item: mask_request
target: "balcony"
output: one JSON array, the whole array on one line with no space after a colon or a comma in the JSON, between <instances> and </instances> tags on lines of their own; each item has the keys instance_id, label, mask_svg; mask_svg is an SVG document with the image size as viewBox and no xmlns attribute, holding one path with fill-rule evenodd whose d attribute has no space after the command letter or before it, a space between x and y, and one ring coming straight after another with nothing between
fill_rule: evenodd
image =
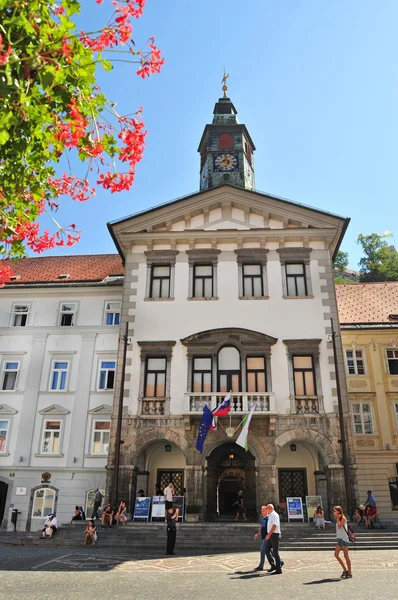
<instances>
[{"instance_id":1,"label":"balcony","mask_svg":"<svg viewBox=\"0 0 398 600\"><path fill-rule=\"evenodd\" d=\"M305 415L312 414L319 414L320 412L324 412L323 407L323 396L295 396L294 398L295 414Z\"/></svg>"},{"instance_id":2,"label":"balcony","mask_svg":"<svg viewBox=\"0 0 398 600\"><path fill-rule=\"evenodd\" d=\"M254 414L271 414L276 412L275 407L275 393L263 392L265 393L231 393L231 415L236 414L247 413L256 403ZM202 414L205 403L212 411L225 398L226 394L215 393L185 393L185 414Z\"/></svg>"},{"instance_id":3,"label":"balcony","mask_svg":"<svg viewBox=\"0 0 398 600\"><path fill-rule=\"evenodd\" d=\"M153 416L151 417L164 416L166 413L166 399L163 397L155 397L153 398L144 398L141 400L142 404L142 408L141 413L144 416Z\"/></svg>"}]
</instances>

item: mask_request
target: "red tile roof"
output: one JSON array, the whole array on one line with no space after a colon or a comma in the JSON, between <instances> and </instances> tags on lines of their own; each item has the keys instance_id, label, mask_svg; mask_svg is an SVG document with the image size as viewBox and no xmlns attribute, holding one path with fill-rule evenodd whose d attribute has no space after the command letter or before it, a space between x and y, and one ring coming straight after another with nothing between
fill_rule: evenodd
<instances>
[{"instance_id":1,"label":"red tile roof","mask_svg":"<svg viewBox=\"0 0 398 600\"><path fill-rule=\"evenodd\" d=\"M11 280L8 285L51 283L65 284L90 282L99 282L111 275L123 275L124 269L120 256L117 254L97 254L91 255L57 256L32 258L24 258L15 263L6 262L10 264L17 279ZM59 278L63 274L69 274L68 278Z\"/></svg>"},{"instance_id":2,"label":"red tile roof","mask_svg":"<svg viewBox=\"0 0 398 600\"><path fill-rule=\"evenodd\" d=\"M341 324L350 323L394 323L398 324L398 318L395 319L389 318L390 314L398 316L398 282L387 282L385 283L343 284L337 284L336 289L339 317Z\"/></svg>"}]
</instances>

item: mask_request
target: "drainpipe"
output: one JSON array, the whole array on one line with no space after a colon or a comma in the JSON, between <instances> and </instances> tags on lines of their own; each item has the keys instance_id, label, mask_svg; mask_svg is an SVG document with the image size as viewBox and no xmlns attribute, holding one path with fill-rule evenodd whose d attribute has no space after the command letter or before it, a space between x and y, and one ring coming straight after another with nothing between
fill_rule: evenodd
<instances>
[{"instance_id":1,"label":"drainpipe","mask_svg":"<svg viewBox=\"0 0 398 600\"><path fill-rule=\"evenodd\" d=\"M124 341L123 353L122 372L121 377L117 423L115 445L115 455L113 469L113 481L111 499L112 506L116 506L118 499L119 475L120 461L121 433L122 428L123 406L124 387L125 379L126 362L128 341L128 322L126 322L126 328L125 333L121 339Z\"/></svg>"},{"instance_id":2,"label":"drainpipe","mask_svg":"<svg viewBox=\"0 0 398 600\"><path fill-rule=\"evenodd\" d=\"M342 451L346 496L347 514L351 514L351 486L350 471L345 426L343 408L341 396L340 378L337 360L336 347L336 333L334 327L333 319L331 319L332 338L334 362L336 377L336 382L338 406L338 410L340 429L341 437Z\"/></svg>"}]
</instances>

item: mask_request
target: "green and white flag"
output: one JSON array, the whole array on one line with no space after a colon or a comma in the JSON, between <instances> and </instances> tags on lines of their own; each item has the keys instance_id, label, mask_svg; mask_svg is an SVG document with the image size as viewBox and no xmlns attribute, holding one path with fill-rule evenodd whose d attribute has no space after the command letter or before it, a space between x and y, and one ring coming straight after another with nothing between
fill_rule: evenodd
<instances>
[{"instance_id":1,"label":"green and white flag","mask_svg":"<svg viewBox=\"0 0 398 600\"><path fill-rule=\"evenodd\" d=\"M388 230L387 230L380 234L379 233L379 237L384 238L393 238L393 234L392 231Z\"/></svg>"},{"instance_id":2,"label":"green and white flag","mask_svg":"<svg viewBox=\"0 0 398 600\"><path fill-rule=\"evenodd\" d=\"M241 447L245 448L246 451L248 451L248 439L249 427L252 416L256 406L256 402L252 407L249 413L248 413L243 421L242 426L242 430L237 440L236 439L236 444L240 445Z\"/></svg>"}]
</instances>

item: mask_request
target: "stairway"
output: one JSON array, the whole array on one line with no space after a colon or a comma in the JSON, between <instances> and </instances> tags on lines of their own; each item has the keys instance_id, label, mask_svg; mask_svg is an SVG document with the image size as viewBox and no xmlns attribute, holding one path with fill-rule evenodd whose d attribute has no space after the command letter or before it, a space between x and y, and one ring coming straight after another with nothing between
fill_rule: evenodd
<instances>
[{"instance_id":1,"label":"stairway","mask_svg":"<svg viewBox=\"0 0 398 600\"><path fill-rule=\"evenodd\" d=\"M199 553L257 551L259 547L259 540L254 541L253 536L259 527L254 523L180 523L177 529L177 549L186 553L193 550ZM166 541L166 528L164 523L129 523L125 526L102 529L98 527L98 545L102 548L122 548L137 553L163 553ZM316 530L311 524L282 523L281 552L290 551L332 550L335 546L335 528L331 524L326 531ZM18 545L35 546L51 544L57 547L76 548L81 546L84 540L84 531L86 523L77 522L62 526L52 540L40 541L38 532L23 532L1 533L0 538L0 545ZM373 550L398 549L398 526L391 524L386 529L366 530L361 527L353 526L357 539L354 548L358 550Z\"/></svg>"}]
</instances>

